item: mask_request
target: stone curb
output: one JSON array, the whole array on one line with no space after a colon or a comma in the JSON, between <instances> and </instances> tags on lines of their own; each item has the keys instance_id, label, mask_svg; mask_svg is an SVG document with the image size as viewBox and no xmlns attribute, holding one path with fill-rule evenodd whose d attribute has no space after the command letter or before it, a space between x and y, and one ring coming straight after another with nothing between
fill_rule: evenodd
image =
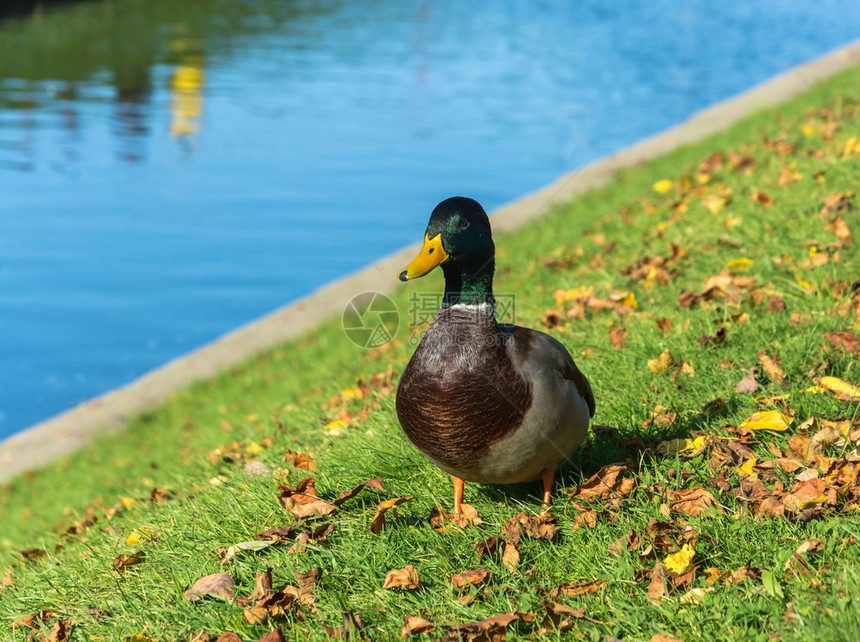
<instances>
[{"instance_id":1,"label":"stone curb","mask_svg":"<svg viewBox=\"0 0 860 642\"><path fill-rule=\"evenodd\" d=\"M106 433L124 429L132 417L157 405L179 390L194 382L206 379L261 352L294 338L342 310L353 295L368 291L388 292L394 288L398 271L417 253L417 244L378 260L375 264L322 287L305 297L235 330L188 354L175 359L130 383L37 424L0 442L0 481L4 481L24 471L34 469L79 449ZM562 202L608 181L618 169L633 166L720 131L756 112L783 102L830 76L860 63L860 39L845 47L787 71L737 96L716 104L694 115L684 122L597 162L561 177L552 184L501 207L492 214L493 229L503 232L517 229L545 213L551 203Z\"/></svg>"}]
</instances>

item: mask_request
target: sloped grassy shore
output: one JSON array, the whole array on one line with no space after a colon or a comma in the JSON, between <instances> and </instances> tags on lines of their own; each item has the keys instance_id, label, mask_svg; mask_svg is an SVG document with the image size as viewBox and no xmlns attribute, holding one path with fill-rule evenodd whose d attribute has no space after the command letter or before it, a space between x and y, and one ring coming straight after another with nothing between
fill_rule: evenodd
<instances>
[{"instance_id":1,"label":"sloped grassy shore","mask_svg":"<svg viewBox=\"0 0 860 642\"><path fill-rule=\"evenodd\" d=\"M466 486L471 517L456 524L444 518L451 505L450 479L423 460L400 433L392 390L413 346L408 328L383 348L365 351L349 341L335 319L302 339L251 360L216 379L180 392L160 409L135 420L129 431L5 486L0 498L3 639L145 640L378 639L415 635L456 640L537 639L840 639L860 627L856 440L860 439L858 334L860 258L857 178L860 167L860 71L852 70L783 106L642 167L623 172L607 186L562 206L518 232L498 238L496 293L514 293L518 323L547 329L568 347L595 388L598 407L593 435L562 474L554 497L553 521L541 520L537 486ZM433 275L399 290L394 299L408 322L411 293L441 290L441 277Z\"/></svg>"}]
</instances>

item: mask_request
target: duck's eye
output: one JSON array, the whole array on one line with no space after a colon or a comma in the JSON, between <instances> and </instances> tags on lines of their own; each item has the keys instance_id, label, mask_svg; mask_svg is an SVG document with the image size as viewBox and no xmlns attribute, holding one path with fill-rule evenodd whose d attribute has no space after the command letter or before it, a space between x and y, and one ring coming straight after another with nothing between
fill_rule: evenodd
<instances>
[{"instance_id":1,"label":"duck's eye","mask_svg":"<svg viewBox=\"0 0 860 642\"><path fill-rule=\"evenodd\" d=\"M464 229L468 227L470 222L466 219L460 219L458 226L460 229Z\"/></svg>"}]
</instances>

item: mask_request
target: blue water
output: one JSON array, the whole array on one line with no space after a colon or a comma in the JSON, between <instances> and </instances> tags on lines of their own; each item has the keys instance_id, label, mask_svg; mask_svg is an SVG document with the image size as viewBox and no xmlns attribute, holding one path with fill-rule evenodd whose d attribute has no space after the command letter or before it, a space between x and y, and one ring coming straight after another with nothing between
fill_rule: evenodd
<instances>
[{"instance_id":1,"label":"blue water","mask_svg":"<svg viewBox=\"0 0 860 642\"><path fill-rule=\"evenodd\" d=\"M448 195L470 195L492 209L579 166L676 123L696 111L860 36L860 2L828 0L810 3L762 0L734 3L653 0L646 3L504 1L479 5L449 1L328 2L118 0L49 5L37 14L0 20L0 438L110 389L420 237L431 207Z\"/></svg>"}]
</instances>

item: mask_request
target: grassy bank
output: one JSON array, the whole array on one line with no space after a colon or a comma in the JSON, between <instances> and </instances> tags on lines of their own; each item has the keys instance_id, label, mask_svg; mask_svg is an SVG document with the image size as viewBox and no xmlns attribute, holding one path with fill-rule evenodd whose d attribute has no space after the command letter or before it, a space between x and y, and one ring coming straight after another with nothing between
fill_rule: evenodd
<instances>
[{"instance_id":1,"label":"grassy bank","mask_svg":"<svg viewBox=\"0 0 860 642\"><path fill-rule=\"evenodd\" d=\"M497 294L515 293L517 323L548 330L568 347L592 383L598 403L594 435L575 456L555 489L554 523L539 523L538 486L467 486L466 499L478 516L461 524L428 519L435 508L451 509L450 479L421 458L401 434L394 411L396 378L414 348L407 327L385 347L367 351L350 342L335 319L306 337L178 394L161 408L135 420L128 432L104 440L63 461L6 485L0 494L0 543L6 572L0 604L4 639L25 639L34 629L63 640L68 622L74 639L215 639L227 630L250 641L283 627L268 639L326 639L340 627L375 640L400 635L402 627L457 639L651 638L659 633L677 639L841 639L860 626L856 440L860 416L847 381L860 384L857 351L860 259L851 234L860 235L855 182L860 164L860 70L852 70L776 110L757 115L727 132L620 174L605 187L562 205L519 232L497 238ZM440 274L400 288L393 299L408 322L411 293L442 290ZM186 592L199 578L218 573L220 596L194 600ZM376 476L382 479L340 502L339 495ZM381 528L380 509L402 499ZM743 424L758 411L768 411L763 424Z\"/></svg>"}]
</instances>

